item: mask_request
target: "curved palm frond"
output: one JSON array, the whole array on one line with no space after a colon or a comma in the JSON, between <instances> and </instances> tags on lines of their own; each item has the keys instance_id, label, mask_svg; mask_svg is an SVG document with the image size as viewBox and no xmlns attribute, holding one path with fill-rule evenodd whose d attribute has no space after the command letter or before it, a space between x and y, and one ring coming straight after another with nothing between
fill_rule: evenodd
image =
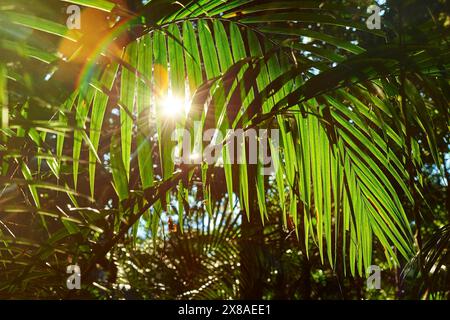
<instances>
[{"instance_id":1,"label":"curved palm frond","mask_svg":"<svg viewBox=\"0 0 450 320\"><path fill-rule=\"evenodd\" d=\"M448 51L440 49L441 43L434 39L423 45L406 45L388 37L389 32L368 30L364 23L364 12L318 1L281 1L198 1L152 1L134 10L106 1L98 1L85 10L87 16L116 19L117 23L93 33L92 27L77 33L56 22L12 11L0 12L0 25L20 26L19 30L33 29L60 37L59 47L50 52L35 42L12 47L11 35L0 43L1 49L42 63L50 81L35 80L46 87L60 91L47 101L42 101L18 66L7 65L0 74L0 101L2 108L2 189L17 191L0 210L2 214L13 214L12 203L24 204L23 212L39 219L32 224L38 226L41 248L29 248L26 241L18 247L4 237L5 264L12 261L16 251L27 250L41 268L50 255L57 265L68 237L83 238L71 251L74 256L93 254L91 258L82 261L89 269L147 216L154 220L149 225L153 236L157 235L159 215L154 212L165 211L174 192L180 200L197 177L201 182L205 209L211 215L215 186L214 165L177 165L172 158L172 152L177 144L171 137L175 129L186 129L201 152L205 149L202 132L214 127L223 133L228 129L279 129L280 143L273 136L269 140L269 153L275 165L273 177L248 174L254 169L250 163L223 164L228 199L239 196L240 206L248 215L256 202L262 221L266 220L267 212L264 197L269 179L277 186L278 198L285 223L292 218L299 238L308 246L311 237L318 247L322 263L326 258L331 266L347 265L352 274L363 274L371 262L373 238L378 238L390 265L399 265L394 246L406 259L414 255L413 236L402 201L405 196L413 206L422 188L414 179L420 175L421 154L412 127L427 138L427 151L439 162L429 113L438 112L448 116ZM189 103L189 114L176 120L164 116L164 99L171 95ZM352 28L381 43L377 49L368 50L340 35L347 28ZM19 268L11 271L7 281L9 288L26 273L30 277L40 269L31 265L16 278ZM43 209L39 200L43 191L49 198L62 197ZM223 146L224 156L229 156L229 137L215 143ZM195 135L194 123L199 122L200 134ZM85 239L95 241L96 245L82 245ZM249 194L250 185L256 185L256 194ZM14 93L21 90L28 94L17 98ZM63 196L70 209L60 207ZM28 147L17 150L18 141ZM84 5L86 1L64 1ZM57 50L67 56L59 60ZM105 188L105 179L113 187Z\"/></svg>"}]
</instances>

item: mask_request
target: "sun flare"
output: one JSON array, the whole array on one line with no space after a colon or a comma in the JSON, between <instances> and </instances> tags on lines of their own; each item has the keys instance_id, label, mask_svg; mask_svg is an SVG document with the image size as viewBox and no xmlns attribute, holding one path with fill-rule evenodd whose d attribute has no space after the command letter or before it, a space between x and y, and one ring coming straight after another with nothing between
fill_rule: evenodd
<instances>
[{"instance_id":1,"label":"sun flare","mask_svg":"<svg viewBox=\"0 0 450 320\"><path fill-rule=\"evenodd\" d=\"M187 113L188 109L188 103L181 98L170 94L162 100L161 109L162 107L162 112L166 117L175 118L179 117Z\"/></svg>"}]
</instances>

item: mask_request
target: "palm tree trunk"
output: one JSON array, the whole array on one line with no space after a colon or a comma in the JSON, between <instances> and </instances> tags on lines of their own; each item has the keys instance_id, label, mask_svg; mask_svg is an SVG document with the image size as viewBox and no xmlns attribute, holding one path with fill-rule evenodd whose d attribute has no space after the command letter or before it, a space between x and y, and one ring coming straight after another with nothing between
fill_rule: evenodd
<instances>
[{"instance_id":1,"label":"palm tree trunk","mask_svg":"<svg viewBox=\"0 0 450 320\"><path fill-rule=\"evenodd\" d=\"M303 259L301 269L301 281L300 296L302 300L310 300L311 298L312 291L311 280L311 267L310 262L306 256L307 255L303 255Z\"/></svg>"},{"instance_id":2,"label":"palm tree trunk","mask_svg":"<svg viewBox=\"0 0 450 320\"><path fill-rule=\"evenodd\" d=\"M263 298L264 276L264 269L262 261L264 247L264 238L263 227L259 212L259 209L256 196L256 165L248 165L249 197L249 204L248 220L246 210L241 210L242 218L241 231L240 271L241 275L240 284L240 298L247 300L259 300Z\"/></svg>"}]
</instances>

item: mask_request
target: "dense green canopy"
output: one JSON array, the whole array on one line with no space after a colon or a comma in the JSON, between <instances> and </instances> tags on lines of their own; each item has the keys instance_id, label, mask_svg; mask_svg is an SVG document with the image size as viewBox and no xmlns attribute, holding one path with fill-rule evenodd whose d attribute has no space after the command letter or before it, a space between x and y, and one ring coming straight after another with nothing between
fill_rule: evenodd
<instances>
[{"instance_id":1,"label":"dense green canopy","mask_svg":"<svg viewBox=\"0 0 450 320\"><path fill-rule=\"evenodd\" d=\"M178 1L86 0L2 0L0 7L0 96L1 118L0 145L0 297L5 298L286 298L448 298L450 257L449 56L450 15L447 1L379 1L380 16L367 9L373 2L360 0L331 1L183 0ZM366 291L365 280L371 265L380 265L387 275L381 292ZM82 290L66 289L67 265L79 264L82 276ZM204 161L212 146L221 152L213 161ZM256 153L251 138L253 134L259 151L265 141L265 158ZM238 144L230 130L249 137ZM365 21L380 18L380 30ZM125 293L121 289L125 283L132 288ZM214 131L207 139L203 134Z\"/></svg>"}]
</instances>

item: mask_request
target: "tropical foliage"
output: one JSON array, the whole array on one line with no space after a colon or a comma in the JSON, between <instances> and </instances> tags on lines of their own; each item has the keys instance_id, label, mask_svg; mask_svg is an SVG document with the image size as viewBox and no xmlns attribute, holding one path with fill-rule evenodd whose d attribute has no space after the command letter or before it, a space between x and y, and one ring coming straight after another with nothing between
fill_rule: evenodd
<instances>
[{"instance_id":1,"label":"tropical foliage","mask_svg":"<svg viewBox=\"0 0 450 320\"><path fill-rule=\"evenodd\" d=\"M366 23L370 1L258 1L234 0L126 1L114 0L4 1L0 5L0 104L1 108L0 243L0 296L7 298L327 298L340 297L325 290L323 283L356 281L355 292L341 293L345 298L363 298L362 280L373 263L395 275L395 288L383 297L448 298L450 191L449 143L449 24L448 1L387 1L382 3L382 29L369 29ZM267 140L267 153L274 165L270 174L263 174L268 165L261 157L252 162L251 141L235 144L229 129L256 132L258 141ZM66 265L78 264L82 269L83 291L69 291L66 287ZM68 29L66 9L70 4L81 7L80 29ZM223 151L214 163L193 160L212 149ZM202 135L214 127L218 132L209 144ZM191 163L176 161L174 155L190 155ZM118 289L121 283L132 286L128 292ZM184 130L185 136L173 138L175 130ZM233 157L240 151L244 156L238 164Z\"/></svg>"}]
</instances>

